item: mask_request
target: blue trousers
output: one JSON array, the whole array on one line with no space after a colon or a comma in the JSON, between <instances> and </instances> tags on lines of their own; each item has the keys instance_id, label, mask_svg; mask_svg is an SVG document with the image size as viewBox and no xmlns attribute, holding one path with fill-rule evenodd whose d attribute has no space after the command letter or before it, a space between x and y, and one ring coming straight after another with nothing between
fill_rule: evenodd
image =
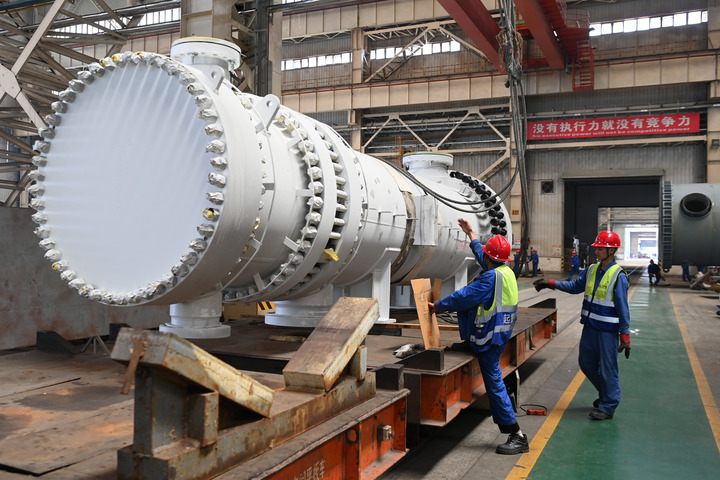
<instances>
[{"instance_id":1,"label":"blue trousers","mask_svg":"<svg viewBox=\"0 0 720 480\"><path fill-rule=\"evenodd\" d=\"M519 429L514 411L503 380L501 370L499 366L499 359L505 346L491 345L487 351L480 352L476 352L486 390L488 397L492 416L495 423L499 426L501 433L516 433Z\"/></svg>"},{"instance_id":2,"label":"blue trousers","mask_svg":"<svg viewBox=\"0 0 720 480\"><path fill-rule=\"evenodd\" d=\"M617 332L604 332L585 325L582 332L579 348L579 358L578 362L581 370L599 393L599 409L612 416L621 399L621 394L619 381L618 356L619 336Z\"/></svg>"},{"instance_id":3,"label":"blue trousers","mask_svg":"<svg viewBox=\"0 0 720 480\"><path fill-rule=\"evenodd\" d=\"M572 279L573 276L577 275L579 276L580 269L576 266L571 267L571 271L568 278L567 279L568 281Z\"/></svg>"},{"instance_id":4,"label":"blue trousers","mask_svg":"<svg viewBox=\"0 0 720 480\"><path fill-rule=\"evenodd\" d=\"M533 270L533 277L537 277L538 273L538 262L532 262Z\"/></svg>"}]
</instances>

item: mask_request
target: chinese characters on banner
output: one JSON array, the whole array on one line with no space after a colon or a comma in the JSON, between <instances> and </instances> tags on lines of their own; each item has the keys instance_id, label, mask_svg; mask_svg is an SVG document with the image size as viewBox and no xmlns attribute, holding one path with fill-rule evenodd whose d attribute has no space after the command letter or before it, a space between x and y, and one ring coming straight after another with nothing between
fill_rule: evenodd
<instances>
[{"instance_id":1,"label":"chinese characters on banner","mask_svg":"<svg viewBox=\"0 0 720 480\"><path fill-rule=\"evenodd\" d=\"M687 113L685 114L667 114L643 116L584 119L532 122L528 122L528 140L558 139L637 135L692 133L699 132L700 124L700 113Z\"/></svg>"}]
</instances>

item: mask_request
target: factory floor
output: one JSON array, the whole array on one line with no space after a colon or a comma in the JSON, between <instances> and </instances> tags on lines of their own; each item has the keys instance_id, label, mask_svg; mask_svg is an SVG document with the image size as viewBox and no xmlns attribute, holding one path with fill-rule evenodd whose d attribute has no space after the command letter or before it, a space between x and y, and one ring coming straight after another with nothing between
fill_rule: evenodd
<instances>
[{"instance_id":1,"label":"factory floor","mask_svg":"<svg viewBox=\"0 0 720 480\"><path fill-rule=\"evenodd\" d=\"M521 307L549 298L556 298L558 311L558 335L518 369L522 385L517 403L524 408L545 406L548 416L527 415L519 409L517 422L530 439L530 453L505 457L495 453L495 446L508 438L501 435L486 410L471 408L465 410L447 426L435 431L428 430L420 444L382 476L381 480L442 479L554 479L606 480L611 479L716 479L720 470L720 356L717 352L717 343L720 338L720 308L717 292L692 290L679 278L669 277L666 286L650 286L643 268L631 276L630 298L632 351L629 359L619 358L622 400L612 420L594 421L587 417L597 394L577 366L578 346L582 327L577 319L583 296L548 290L537 293L532 287L533 278L519 278ZM549 274L545 277L565 280L559 275Z\"/></svg>"},{"instance_id":2,"label":"factory floor","mask_svg":"<svg viewBox=\"0 0 720 480\"><path fill-rule=\"evenodd\" d=\"M532 287L533 278L519 278L521 307L528 307L549 298L557 299L557 335L517 369L521 382L518 404L525 409L539 405L548 409L548 416L526 415L520 408L517 421L531 440L529 454L505 456L495 454L495 446L505 440L482 405L468 407L443 428L423 428L419 443L381 476L381 480L441 479L623 479L716 479L720 470L720 416L717 405L720 398L720 356L716 353L720 332L717 292L691 290L678 278L668 277L669 286L650 286L643 268L631 277L630 297L632 348L630 359L619 358L623 399L612 420L591 421L587 415L597 394L578 370L577 357L581 326L578 321L582 296L547 290L537 293ZM116 478L117 449L132 442L133 397L120 394L127 368L109 359L101 351L68 357L28 349L0 354L0 480L35 478L54 480L103 480ZM546 277L560 279L560 274Z\"/></svg>"}]
</instances>

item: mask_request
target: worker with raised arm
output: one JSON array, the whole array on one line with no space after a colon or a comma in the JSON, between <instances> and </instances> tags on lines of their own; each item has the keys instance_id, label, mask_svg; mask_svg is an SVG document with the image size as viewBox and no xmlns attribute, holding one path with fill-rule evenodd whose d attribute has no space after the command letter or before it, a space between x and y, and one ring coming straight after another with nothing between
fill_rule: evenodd
<instances>
[{"instance_id":1,"label":"worker with raised arm","mask_svg":"<svg viewBox=\"0 0 720 480\"><path fill-rule=\"evenodd\" d=\"M483 245L477 239L469 223L463 219L459 219L459 225L469 238L471 250L484 271L474 282L458 290L437 302L428 304L431 313L453 311L457 312L460 337L467 342L477 357L488 396L492 417L502 433L510 434L507 441L496 447L496 453L508 455L529 452L528 436L523 434L517 422L515 414L503 380L499 362L500 356L510 338L517 318L518 290L515 274L505 263L510 260L511 247L505 237L498 235L491 238Z\"/></svg>"},{"instance_id":2,"label":"worker with raised arm","mask_svg":"<svg viewBox=\"0 0 720 480\"><path fill-rule=\"evenodd\" d=\"M581 369L596 389L599 397L594 403L589 415L591 419L598 420L611 419L621 399L618 365L618 354L624 351L627 359L630 354L630 342L628 296L629 281L627 273L615 262L615 254L621 245L619 236L610 230L599 233L593 246L599 262L581 271L578 279L572 281L538 280L533 283L537 291L547 288L555 289L574 294L585 292L580 321L584 325L580 341L578 362Z\"/></svg>"}]
</instances>

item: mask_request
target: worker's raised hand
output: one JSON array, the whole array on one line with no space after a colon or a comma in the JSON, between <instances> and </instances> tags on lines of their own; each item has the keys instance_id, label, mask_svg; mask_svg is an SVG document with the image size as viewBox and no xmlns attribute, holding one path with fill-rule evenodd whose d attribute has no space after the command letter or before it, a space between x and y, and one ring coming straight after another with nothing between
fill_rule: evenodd
<instances>
[{"instance_id":1,"label":"worker's raised hand","mask_svg":"<svg viewBox=\"0 0 720 480\"><path fill-rule=\"evenodd\" d=\"M431 316L436 313L436 311L435 304L431 302L428 302L428 308Z\"/></svg>"},{"instance_id":2,"label":"worker's raised hand","mask_svg":"<svg viewBox=\"0 0 720 480\"><path fill-rule=\"evenodd\" d=\"M624 349L626 359L628 359L630 355L631 346L630 343L630 335L628 334L621 334L620 337L620 344L618 348L618 353L622 353Z\"/></svg>"},{"instance_id":3,"label":"worker's raised hand","mask_svg":"<svg viewBox=\"0 0 720 480\"><path fill-rule=\"evenodd\" d=\"M458 221L460 227L465 234L472 238L474 234L472 227L467 220L461 218Z\"/></svg>"},{"instance_id":4,"label":"worker's raised hand","mask_svg":"<svg viewBox=\"0 0 720 480\"><path fill-rule=\"evenodd\" d=\"M547 288L551 288L551 285L549 281L545 279L539 279L532 283L538 292L543 289Z\"/></svg>"}]
</instances>

